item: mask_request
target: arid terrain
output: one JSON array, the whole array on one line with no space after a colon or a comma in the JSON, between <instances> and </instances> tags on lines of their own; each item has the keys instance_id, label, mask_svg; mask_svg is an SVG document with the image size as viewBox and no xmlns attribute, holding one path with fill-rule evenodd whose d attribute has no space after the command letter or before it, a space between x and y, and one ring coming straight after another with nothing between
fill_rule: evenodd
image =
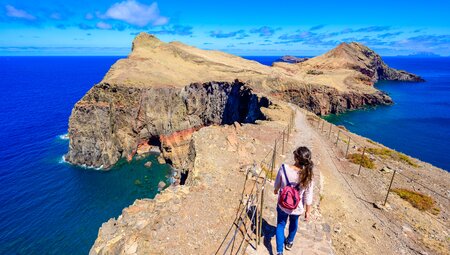
<instances>
[{"instance_id":1,"label":"arid terrain","mask_svg":"<svg viewBox=\"0 0 450 255\"><path fill-rule=\"evenodd\" d=\"M296 146L305 145L311 148L316 166L316 182L313 220L308 223L302 222L293 254L377 254L381 251L387 254L448 254L449 242L448 229L449 173L399 153L374 142L322 121L317 115L342 112L370 105L391 104L392 98L372 86L378 80L424 81L419 76L388 67L374 51L359 43L343 43L323 55L293 64L276 62L270 67L222 52L202 50L177 42L165 43L143 32L134 39L131 55L113 65L101 82L93 87L74 107L69 122L69 151L65 158L71 163L108 169L122 158L129 160L136 156L143 157L155 146L161 149L160 160L173 166L176 181L153 199L143 199L124 209L122 215L103 224L90 254L213 254L219 248L243 203L249 176L248 165L256 165L270 153L274 143L292 122L294 126L283 151L276 150L275 170L283 162L293 162L290 153ZM255 251L246 239L243 251L249 254L272 254L274 245L273 232L276 213L276 198L271 192L271 181L265 177L268 186L263 219L264 246ZM394 171L396 174L386 206L384 200ZM292 111L297 112L292 121Z\"/></svg>"}]
</instances>

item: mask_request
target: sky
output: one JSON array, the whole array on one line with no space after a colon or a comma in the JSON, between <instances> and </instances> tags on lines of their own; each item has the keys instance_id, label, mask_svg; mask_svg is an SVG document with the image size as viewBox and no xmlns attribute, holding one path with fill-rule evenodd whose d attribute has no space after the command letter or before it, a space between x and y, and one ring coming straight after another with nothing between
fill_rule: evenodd
<instances>
[{"instance_id":1,"label":"sky","mask_svg":"<svg viewBox=\"0 0 450 255\"><path fill-rule=\"evenodd\" d=\"M243 56L279 56L283 55L312 56L321 54L343 42L357 41L365 44L383 56L408 55L422 53L432 53L444 56L450 56L450 0L425 1L421 0L335 1L303 1L229 0L225 1L197 0L188 1L117 0L0 0L0 55L18 56L29 55L107 55L126 56L130 51L132 39L140 32L152 33L165 42L178 41L204 49L220 50Z\"/></svg>"}]
</instances>

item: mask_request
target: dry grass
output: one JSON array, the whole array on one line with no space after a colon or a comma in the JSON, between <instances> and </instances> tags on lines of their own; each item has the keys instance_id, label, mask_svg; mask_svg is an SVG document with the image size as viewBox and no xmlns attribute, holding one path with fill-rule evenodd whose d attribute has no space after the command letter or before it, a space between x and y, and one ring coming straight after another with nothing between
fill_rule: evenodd
<instances>
[{"instance_id":1,"label":"dry grass","mask_svg":"<svg viewBox=\"0 0 450 255\"><path fill-rule=\"evenodd\" d=\"M372 144L376 145L377 143L370 139L366 139L366 141Z\"/></svg>"},{"instance_id":2,"label":"dry grass","mask_svg":"<svg viewBox=\"0 0 450 255\"><path fill-rule=\"evenodd\" d=\"M429 211L433 214L438 214L440 210L438 210L440 209L435 207L435 202L432 197L413 191L406 189L401 188L397 189L394 189L391 191L397 194L403 199L407 201L414 207L422 211Z\"/></svg>"},{"instance_id":3,"label":"dry grass","mask_svg":"<svg viewBox=\"0 0 450 255\"><path fill-rule=\"evenodd\" d=\"M364 156L360 154L356 153L355 153L347 155L347 158L349 161L355 164L361 164L363 167L371 169L375 169L376 165L375 165L374 161L365 155Z\"/></svg>"},{"instance_id":4,"label":"dry grass","mask_svg":"<svg viewBox=\"0 0 450 255\"><path fill-rule=\"evenodd\" d=\"M385 148L368 148L366 151L371 154L373 154L385 159L391 159L393 160L402 162L414 167L419 167L411 158L404 154Z\"/></svg>"},{"instance_id":5,"label":"dry grass","mask_svg":"<svg viewBox=\"0 0 450 255\"><path fill-rule=\"evenodd\" d=\"M275 180L277 175L277 171L274 170L273 173L265 164L261 164L261 170L265 172L265 176L269 179L271 180Z\"/></svg>"},{"instance_id":6,"label":"dry grass","mask_svg":"<svg viewBox=\"0 0 450 255\"><path fill-rule=\"evenodd\" d=\"M307 74L312 75L319 75L323 74L323 71L317 70L309 70L308 69Z\"/></svg>"}]
</instances>

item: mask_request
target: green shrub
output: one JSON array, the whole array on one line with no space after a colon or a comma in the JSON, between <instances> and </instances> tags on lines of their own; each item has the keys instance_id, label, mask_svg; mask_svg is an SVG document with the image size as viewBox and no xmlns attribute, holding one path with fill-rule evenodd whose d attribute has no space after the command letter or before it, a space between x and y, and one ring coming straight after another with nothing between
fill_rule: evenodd
<instances>
[{"instance_id":1,"label":"green shrub","mask_svg":"<svg viewBox=\"0 0 450 255\"><path fill-rule=\"evenodd\" d=\"M390 149L384 148L368 148L367 151L368 153L380 156L380 157L385 159L389 159L389 158L393 160L402 162L406 163L411 166L415 167L419 167L418 166L411 158L406 155L402 153L397 152Z\"/></svg>"},{"instance_id":2,"label":"green shrub","mask_svg":"<svg viewBox=\"0 0 450 255\"><path fill-rule=\"evenodd\" d=\"M371 169L375 169L376 166L375 165L374 161L368 157L368 156L355 153L347 155L347 158L349 161L355 164L361 164L363 167Z\"/></svg>"},{"instance_id":3,"label":"green shrub","mask_svg":"<svg viewBox=\"0 0 450 255\"><path fill-rule=\"evenodd\" d=\"M422 211L431 211L431 213L435 214L435 215L439 213L440 209L435 207L435 202L430 196L406 189L401 188L397 189L394 189L391 191L397 194L403 199L407 201L414 207Z\"/></svg>"},{"instance_id":4,"label":"green shrub","mask_svg":"<svg viewBox=\"0 0 450 255\"><path fill-rule=\"evenodd\" d=\"M317 70L309 70L308 69L307 74L312 75L319 75L323 74L323 71Z\"/></svg>"}]
</instances>

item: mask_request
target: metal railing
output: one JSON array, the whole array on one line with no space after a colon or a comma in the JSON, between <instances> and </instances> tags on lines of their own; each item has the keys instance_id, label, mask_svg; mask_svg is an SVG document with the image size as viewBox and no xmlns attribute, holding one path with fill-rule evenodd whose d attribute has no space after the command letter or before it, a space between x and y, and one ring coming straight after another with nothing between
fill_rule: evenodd
<instances>
[{"instance_id":1,"label":"metal railing","mask_svg":"<svg viewBox=\"0 0 450 255\"><path fill-rule=\"evenodd\" d=\"M246 177L241 195L241 200L234 220L216 251L215 254L241 254L246 250L248 245L251 245L256 251L261 243L261 239L263 235L263 231L262 227L265 190L267 182L272 180L276 177L275 169L283 157L292 131L294 126L295 114L295 110L292 110L288 122L288 126L274 139L274 145L260 162L252 164L247 168Z\"/></svg>"}]
</instances>

